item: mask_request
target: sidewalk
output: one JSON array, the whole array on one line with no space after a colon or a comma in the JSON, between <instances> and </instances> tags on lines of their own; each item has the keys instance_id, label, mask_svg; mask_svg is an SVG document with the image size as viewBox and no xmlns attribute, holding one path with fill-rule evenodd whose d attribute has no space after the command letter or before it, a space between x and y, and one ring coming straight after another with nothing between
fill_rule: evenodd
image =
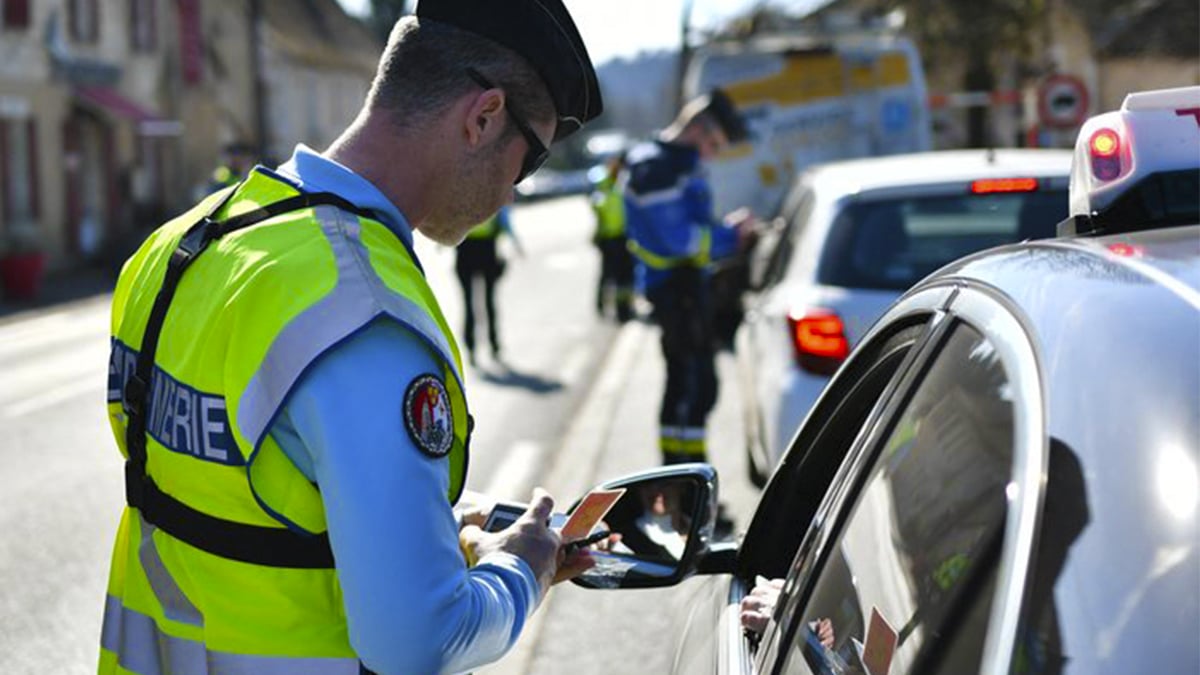
<instances>
[{"instance_id":1,"label":"sidewalk","mask_svg":"<svg viewBox=\"0 0 1200 675\"><path fill-rule=\"evenodd\" d=\"M14 300L0 296L0 323L5 323L45 312L54 307L112 293L115 281L110 272L100 267L85 267L80 269L66 270L49 275L44 280L38 297L33 300Z\"/></svg>"},{"instance_id":2,"label":"sidewalk","mask_svg":"<svg viewBox=\"0 0 1200 675\"><path fill-rule=\"evenodd\" d=\"M552 590L511 653L498 664L478 670L479 675L553 675L563 672L565 663L574 674L641 673L669 672L689 600L702 580L693 579L673 588L611 591L586 590L567 583ZM572 427L551 471L542 483L565 505L599 482L660 465L657 421L665 375L657 327L635 322L624 325ZM723 353L717 358L721 388L717 406L709 420L709 459L719 470L721 500L743 532L758 501L758 491L747 479L741 409L732 357Z\"/></svg>"}]
</instances>

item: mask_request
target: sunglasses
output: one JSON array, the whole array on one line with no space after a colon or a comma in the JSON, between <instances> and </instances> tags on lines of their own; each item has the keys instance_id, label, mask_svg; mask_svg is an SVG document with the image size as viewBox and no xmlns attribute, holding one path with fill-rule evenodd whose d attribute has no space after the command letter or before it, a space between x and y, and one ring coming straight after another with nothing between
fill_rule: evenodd
<instances>
[{"instance_id":1,"label":"sunglasses","mask_svg":"<svg viewBox=\"0 0 1200 675\"><path fill-rule=\"evenodd\" d=\"M519 183L535 171L545 162L549 155L549 150L535 133L525 119L518 115L506 101L505 109L509 117L526 141L527 145L527 150L522 163L521 171L514 184ZM466 68L467 75L477 84L485 89L491 89L498 88L484 76L472 68Z\"/></svg>"}]
</instances>

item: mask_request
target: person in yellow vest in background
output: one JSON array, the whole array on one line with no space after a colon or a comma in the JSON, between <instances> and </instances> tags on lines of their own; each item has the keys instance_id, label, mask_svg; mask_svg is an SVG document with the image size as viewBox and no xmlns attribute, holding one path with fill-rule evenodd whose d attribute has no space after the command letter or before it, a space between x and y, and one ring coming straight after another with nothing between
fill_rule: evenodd
<instances>
[{"instance_id":1,"label":"person in yellow vest in background","mask_svg":"<svg viewBox=\"0 0 1200 675\"><path fill-rule=\"evenodd\" d=\"M301 145L279 168L256 167L237 185L220 191L153 233L123 267L113 298L107 413L125 462L125 507L115 539L100 636L99 673L412 674L466 672L497 659L511 647L552 583L578 575L595 563L586 552L566 554L560 535L546 526L554 500L538 489L526 514L506 530L487 534L478 527L492 505L485 496L464 493L472 426L458 349L413 249L414 230L448 247L512 199L514 185L542 164L553 141L569 136L602 111L595 72L562 0L421 0L414 15L397 21L360 114L331 146L320 153Z\"/></svg>"},{"instance_id":2,"label":"person in yellow vest in background","mask_svg":"<svg viewBox=\"0 0 1200 675\"><path fill-rule=\"evenodd\" d=\"M222 152L223 158L222 164L214 170L208 187L207 194L211 194L226 188L234 186L244 179L255 164L255 154L254 149L250 144L242 142L237 142L226 145Z\"/></svg>"},{"instance_id":3,"label":"person in yellow vest in background","mask_svg":"<svg viewBox=\"0 0 1200 675\"><path fill-rule=\"evenodd\" d=\"M604 177L597 184L590 197L590 202L596 218L596 228L593 240L601 254L601 271L597 286L596 307L599 314L604 317L610 296L614 314L618 322L624 323L633 317L634 260L628 249L628 241L626 235L624 198L618 183L619 176L625 165L625 156L623 152L608 161Z\"/></svg>"},{"instance_id":4,"label":"person in yellow vest in background","mask_svg":"<svg viewBox=\"0 0 1200 675\"><path fill-rule=\"evenodd\" d=\"M501 359L501 349L498 332L495 293L496 282L503 273L506 263L498 251L498 241L501 234L508 235L519 254L524 256L524 251L511 226L508 206L501 208L499 212L471 230L456 249L456 274L462 288L464 303L464 326L462 336L468 351L468 358L473 366L476 362L475 351L476 347L475 330L476 321L475 300L476 280L482 281L488 338L493 358L498 363Z\"/></svg>"}]
</instances>

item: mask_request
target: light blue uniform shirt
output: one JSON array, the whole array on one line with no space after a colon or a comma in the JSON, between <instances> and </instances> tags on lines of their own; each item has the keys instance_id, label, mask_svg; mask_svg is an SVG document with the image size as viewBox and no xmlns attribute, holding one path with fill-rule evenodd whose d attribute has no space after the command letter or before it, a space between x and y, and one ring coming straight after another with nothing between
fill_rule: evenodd
<instances>
[{"instance_id":1,"label":"light blue uniform shirt","mask_svg":"<svg viewBox=\"0 0 1200 675\"><path fill-rule=\"evenodd\" d=\"M501 553L486 556L468 570L458 546L458 527L447 498L449 478L448 459L431 459L413 445L403 423L403 401L408 384L421 375L443 373L437 359L422 340L396 322L381 319L323 356L297 385L269 433L305 476L320 486L349 625L351 644L365 665L379 674L461 673L497 659L509 649L540 600L540 588L529 566L517 556ZM300 145L290 160L273 173L308 192L334 192L360 207L371 210L412 249L412 230L398 210L368 180Z\"/></svg>"}]
</instances>

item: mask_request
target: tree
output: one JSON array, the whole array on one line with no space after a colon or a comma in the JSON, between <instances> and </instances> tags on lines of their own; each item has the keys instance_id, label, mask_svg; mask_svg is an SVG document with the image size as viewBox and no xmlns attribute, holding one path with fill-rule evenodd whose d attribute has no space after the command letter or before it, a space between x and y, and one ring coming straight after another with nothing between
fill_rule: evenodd
<instances>
[{"instance_id":1,"label":"tree","mask_svg":"<svg viewBox=\"0 0 1200 675\"><path fill-rule=\"evenodd\" d=\"M884 10L903 9L908 17L908 24L920 46L926 63L963 63L963 88L967 91L992 91L997 83L996 66L1002 56L1016 54L1021 61L1036 52L1034 42L1044 23L1048 8L1046 0L975 0L968 2L953 0L882 0ZM979 106L969 108L967 114L967 144L971 147L985 147L990 144L988 136L988 107ZM1031 63L1019 63L1020 70L1028 72L1034 68Z\"/></svg>"},{"instance_id":2,"label":"tree","mask_svg":"<svg viewBox=\"0 0 1200 675\"><path fill-rule=\"evenodd\" d=\"M370 0L371 12L367 22L371 29L385 44L395 23L401 16L411 13L410 2L406 0Z\"/></svg>"}]
</instances>

